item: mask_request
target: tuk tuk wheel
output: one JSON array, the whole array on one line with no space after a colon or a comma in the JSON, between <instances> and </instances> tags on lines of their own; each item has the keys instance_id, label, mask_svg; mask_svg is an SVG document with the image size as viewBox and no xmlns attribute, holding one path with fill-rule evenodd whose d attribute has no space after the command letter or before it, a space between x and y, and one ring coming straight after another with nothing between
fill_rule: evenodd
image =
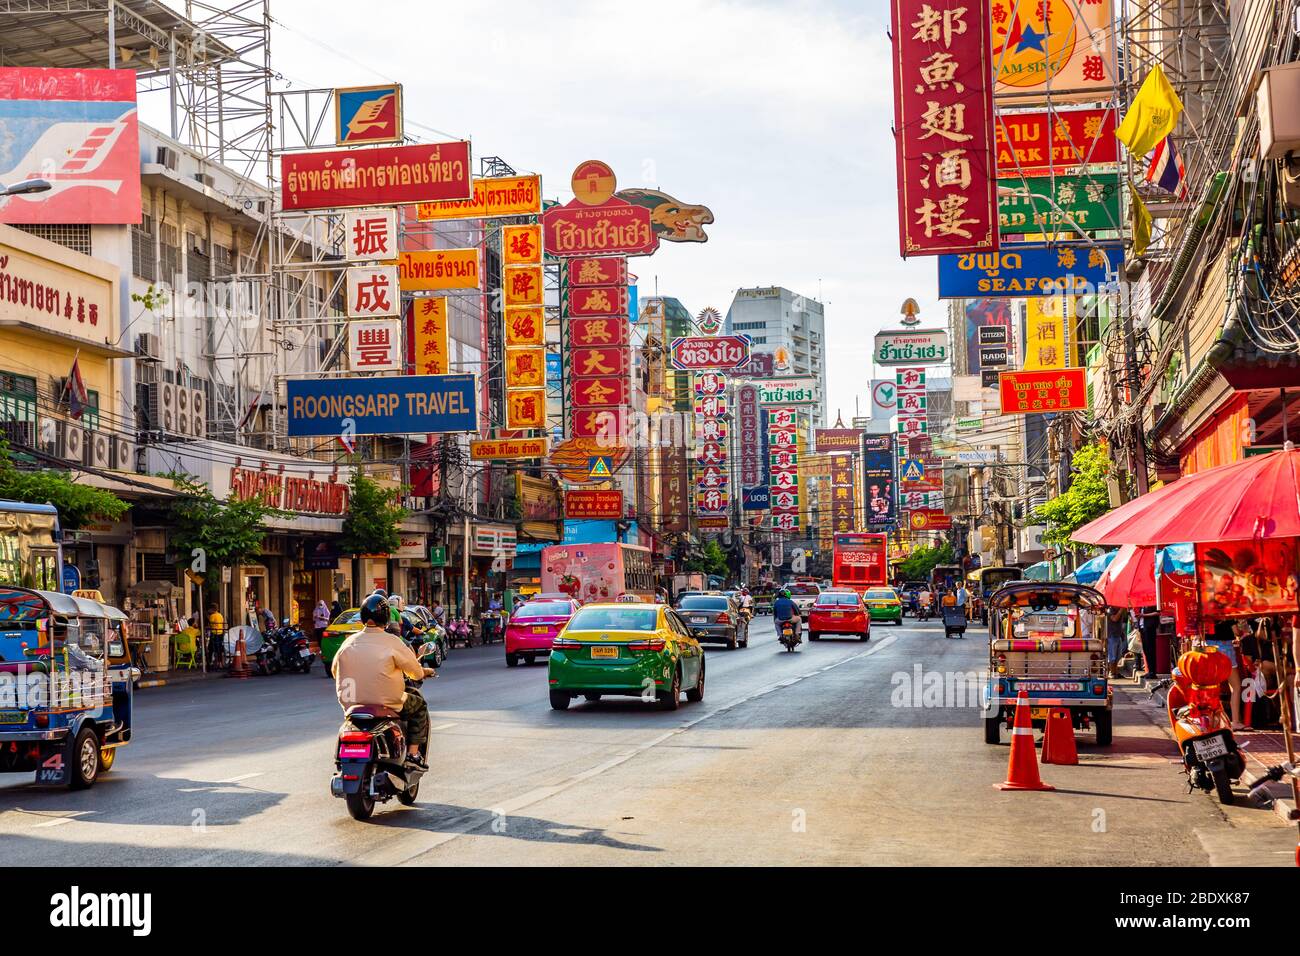
<instances>
[{"instance_id":1,"label":"tuk tuk wheel","mask_svg":"<svg viewBox=\"0 0 1300 956\"><path fill-rule=\"evenodd\" d=\"M1113 712L1109 710L1094 711L1093 719L1096 735L1096 745L1101 746L1111 746L1113 737Z\"/></svg>"},{"instance_id":2,"label":"tuk tuk wheel","mask_svg":"<svg viewBox=\"0 0 1300 956\"><path fill-rule=\"evenodd\" d=\"M71 753L71 765L69 769L69 787L73 790L87 789L96 782L100 766L100 750L99 741L93 729L87 726L79 731L74 741Z\"/></svg>"},{"instance_id":3,"label":"tuk tuk wheel","mask_svg":"<svg viewBox=\"0 0 1300 956\"><path fill-rule=\"evenodd\" d=\"M115 747L100 748L99 755L99 772L103 773L111 770L115 762L117 748Z\"/></svg>"},{"instance_id":4,"label":"tuk tuk wheel","mask_svg":"<svg viewBox=\"0 0 1300 956\"><path fill-rule=\"evenodd\" d=\"M1000 743L1000 736L1003 723L1003 718L999 715L997 716L984 718L984 737L985 743L995 745Z\"/></svg>"}]
</instances>

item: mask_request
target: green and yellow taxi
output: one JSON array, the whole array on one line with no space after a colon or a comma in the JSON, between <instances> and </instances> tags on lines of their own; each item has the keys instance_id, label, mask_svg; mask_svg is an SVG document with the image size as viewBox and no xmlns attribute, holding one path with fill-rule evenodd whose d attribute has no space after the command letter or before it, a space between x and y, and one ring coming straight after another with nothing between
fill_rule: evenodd
<instances>
[{"instance_id":1,"label":"green and yellow taxi","mask_svg":"<svg viewBox=\"0 0 1300 956\"><path fill-rule=\"evenodd\" d=\"M870 587L865 590L863 597L871 621L893 622L902 625L902 602L898 593L892 587Z\"/></svg>"},{"instance_id":2,"label":"green and yellow taxi","mask_svg":"<svg viewBox=\"0 0 1300 956\"><path fill-rule=\"evenodd\" d=\"M325 677L331 677L332 662L338 650L346 639L362 627L359 608L352 608L341 612L320 635L319 642Z\"/></svg>"},{"instance_id":3,"label":"green and yellow taxi","mask_svg":"<svg viewBox=\"0 0 1300 956\"><path fill-rule=\"evenodd\" d=\"M705 681L705 661L701 645L677 611L663 604L618 602L589 604L579 608L552 642L548 671L550 703L555 710L565 710L579 695L592 703L604 696L639 696L665 710L677 710L683 691L691 702L703 700Z\"/></svg>"}]
</instances>

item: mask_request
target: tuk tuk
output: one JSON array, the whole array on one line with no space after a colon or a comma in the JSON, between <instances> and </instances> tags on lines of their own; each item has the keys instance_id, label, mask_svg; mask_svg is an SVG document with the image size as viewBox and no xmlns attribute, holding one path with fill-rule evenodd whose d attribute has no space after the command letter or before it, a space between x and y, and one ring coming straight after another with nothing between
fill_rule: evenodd
<instances>
[{"instance_id":1,"label":"tuk tuk","mask_svg":"<svg viewBox=\"0 0 1300 956\"><path fill-rule=\"evenodd\" d=\"M971 619L978 618L983 625L989 625L988 602L994 592L1004 585L1021 578L1021 570L1016 567L979 567L968 573L966 578L971 598Z\"/></svg>"},{"instance_id":2,"label":"tuk tuk","mask_svg":"<svg viewBox=\"0 0 1300 956\"><path fill-rule=\"evenodd\" d=\"M37 783L85 789L114 765L117 749L131 740L134 669L130 659L125 634L126 616L121 610L92 599L48 591L0 585L0 772L35 772Z\"/></svg>"},{"instance_id":3,"label":"tuk tuk","mask_svg":"<svg viewBox=\"0 0 1300 956\"><path fill-rule=\"evenodd\" d=\"M1002 727L1011 727L1018 694L1024 690L1030 699L1032 724L1045 727L1049 709L1068 709L1075 729L1094 729L1098 746L1110 746L1112 739L1113 702L1106 663L1104 597L1092 588L1074 583L1028 581L1003 586L990 598L991 633L988 678L983 692L985 743L999 744Z\"/></svg>"}]
</instances>

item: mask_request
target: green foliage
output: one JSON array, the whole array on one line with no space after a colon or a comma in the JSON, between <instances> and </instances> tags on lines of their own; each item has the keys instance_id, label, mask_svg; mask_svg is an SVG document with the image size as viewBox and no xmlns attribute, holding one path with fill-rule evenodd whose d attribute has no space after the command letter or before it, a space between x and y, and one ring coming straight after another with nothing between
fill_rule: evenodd
<instances>
[{"instance_id":1,"label":"green foliage","mask_svg":"<svg viewBox=\"0 0 1300 956\"><path fill-rule=\"evenodd\" d=\"M385 489L372 479L364 475L360 467L354 467L349 486L349 513L344 521L341 544L343 551L354 554L391 554L400 548L400 523L407 513L398 503L400 495L398 489Z\"/></svg>"},{"instance_id":2,"label":"green foliage","mask_svg":"<svg viewBox=\"0 0 1300 956\"><path fill-rule=\"evenodd\" d=\"M912 552L899 566L903 580L929 580L933 568L939 565L956 563L952 545L948 541L937 546L921 548Z\"/></svg>"},{"instance_id":3,"label":"green foliage","mask_svg":"<svg viewBox=\"0 0 1300 956\"><path fill-rule=\"evenodd\" d=\"M686 571L695 572L726 577L728 573L727 556L717 541L711 539L704 543L686 562Z\"/></svg>"},{"instance_id":4,"label":"green foliage","mask_svg":"<svg viewBox=\"0 0 1300 956\"><path fill-rule=\"evenodd\" d=\"M1061 550L1075 545L1070 536L1079 528L1107 512L1110 506L1106 481L1110 466L1107 448L1102 443L1093 443L1076 452L1073 459L1073 476L1069 488L1062 494L1034 510L1030 517L1031 521L1044 524L1048 529L1043 536L1044 540Z\"/></svg>"},{"instance_id":5,"label":"green foliage","mask_svg":"<svg viewBox=\"0 0 1300 956\"><path fill-rule=\"evenodd\" d=\"M219 501L207 486L187 474L169 473L169 477L183 494L170 507L170 545L184 563L197 573L210 575L224 567L236 567L261 553L264 539L263 525L267 518L287 516L285 512L265 505L261 499Z\"/></svg>"},{"instance_id":6,"label":"green foliage","mask_svg":"<svg viewBox=\"0 0 1300 956\"><path fill-rule=\"evenodd\" d=\"M0 438L0 499L36 504L51 504L58 510L60 526L65 530L76 530L93 521L116 521L123 517L129 508L127 503L111 492L76 483L67 472L40 469L18 469L13 462L7 442Z\"/></svg>"},{"instance_id":7,"label":"green foliage","mask_svg":"<svg viewBox=\"0 0 1300 956\"><path fill-rule=\"evenodd\" d=\"M131 294L132 301L143 305L147 311L155 312L161 309L167 304L168 300L166 292L155 288L151 283L144 294L136 293Z\"/></svg>"}]
</instances>

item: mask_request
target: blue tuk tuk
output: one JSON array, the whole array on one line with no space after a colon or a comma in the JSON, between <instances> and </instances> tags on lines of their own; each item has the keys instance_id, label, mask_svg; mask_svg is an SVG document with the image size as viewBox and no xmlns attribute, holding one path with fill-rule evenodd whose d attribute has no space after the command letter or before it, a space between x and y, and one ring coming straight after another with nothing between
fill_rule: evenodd
<instances>
[{"instance_id":1,"label":"blue tuk tuk","mask_svg":"<svg viewBox=\"0 0 1300 956\"><path fill-rule=\"evenodd\" d=\"M0 772L35 772L37 783L85 789L114 765L117 749L131 740L134 671L125 637L126 616L121 610L92 599L55 592L0 585Z\"/></svg>"}]
</instances>

